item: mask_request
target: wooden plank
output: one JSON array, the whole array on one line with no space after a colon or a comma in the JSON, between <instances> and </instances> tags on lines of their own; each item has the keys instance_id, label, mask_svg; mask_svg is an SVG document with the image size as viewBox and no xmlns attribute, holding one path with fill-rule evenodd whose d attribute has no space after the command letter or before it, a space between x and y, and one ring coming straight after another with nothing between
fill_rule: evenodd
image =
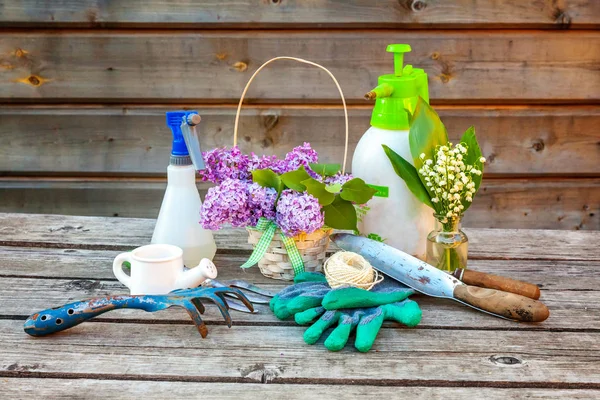
<instances>
[{"instance_id":1,"label":"wooden plank","mask_svg":"<svg viewBox=\"0 0 600 400\"><path fill-rule=\"evenodd\" d=\"M56 278L75 280L99 280L106 281L115 280L112 270L112 260L122 251L116 250L94 250L63 248L41 248L0 246L0 275L5 277ZM598 290L598 284L595 279L600 266L600 261L536 260L511 260L470 258L468 267L478 271L507 276L539 285L544 290ZM289 282L281 282L265 277L255 268L243 271L239 268L248 258L248 254L217 254L213 260L218 268L220 280L242 278L258 285L287 285Z\"/></svg>"},{"instance_id":2,"label":"wooden plank","mask_svg":"<svg viewBox=\"0 0 600 400\"><path fill-rule=\"evenodd\" d=\"M574 179L503 179L485 178L475 201L463 220L466 227L487 228L584 229L591 230L600 230L600 178ZM158 215L165 187L165 180L153 179L88 180L72 179L44 179L0 178L0 212L14 212L133 217L154 217ZM199 184L201 195L205 195L209 184Z\"/></svg>"},{"instance_id":3,"label":"wooden plank","mask_svg":"<svg viewBox=\"0 0 600 400\"><path fill-rule=\"evenodd\" d=\"M43 0L16 0L0 4L0 26L37 27L75 26L80 27L133 27L137 28L160 27L214 28L247 27L269 28L286 27L303 27L340 28L355 27L378 28L386 27L403 28L435 28L450 27L455 28L492 27L513 28L577 28L598 26L600 22L600 9L597 2L590 0L571 0L567 3L538 0L526 2L510 2L500 5L492 0L401 1L389 0L374 2L367 0L344 2L325 0L306 2L282 2L278 0L258 2L247 0L227 3L225 8L220 1L203 1L199 3L188 0L171 1L167 4L158 0L144 1L139 0L111 3L88 0L55 4L51 6Z\"/></svg>"},{"instance_id":4,"label":"wooden plank","mask_svg":"<svg viewBox=\"0 0 600 400\"><path fill-rule=\"evenodd\" d=\"M285 54L299 56L325 65L337 76L349 100L359 100L375 84L378 76L392 71L392 58L383 51L390 42L410 43L414 50L405 60L429 72L431 97L437 103L544 103L591 102L599 100L600 84L597 73L600 56L600 32L540 32L536 31L468 32L446 31L417 32L393 31L292 31L220 32L105 31L101 32L11 32L4 34L0 46L2 73L0 92L7 101L97 101L142 102L236 101L250 74L269 58ZM283 62L270 68L249 93L250 99L265 101L340 101L329 77L320 71L289 62Z\"/></svg>"},{"instance_id":5,"label":"wooden plank","mask_svg":"<svg viewBox=\"0 0 600 400\"><path fill-rule=\"evenodd\" d=\"M151 378L165 376L181 380L292 383L322 383L335 384L352 381L356 384L392 385L415 381L427 387L427 381L461 383L467 386L493 385L517 388L521 383L539 387L546 382L558 387L598 389L600 385L597 364L600 360L598 345L600 333L584 332L573 334L558 332L497 331L491 334L476 330L406 329L383 329L370 353L358 354L352 345L337 353L327 352L321 345L309 346L303 343L301 327L244 327L240 329L214 326L206 339L201 339L194 327L186 325L153 325L131 324L125 334L121 323L86 324L76 327L72 332L44 338L29 338L20 330L22 321L0 320L0 370L5 376L8 371L33 371L37 374L76 374L90 379L95 375ZM508 365L503 357L510 357L515 362Z\"/></svg>"},{"instance_id":6,"label":"wooden plank","mask_svg":"<svg viewBox=\"0 0 600 400\"><path fill-rule=\"evenodd\" d=\"M587 229L596 230L600 229L600 180L592 179L566 179L562 180L546 179L483 179L476 199L464 218L464 226L499 228L571 229Z\"/></svg>"},{"instance_id":7,"label":"wooden plank","mask_svg":"<svg viewBox=\"0 0 600 400\"><path fill-rule=\"evenodd\" d=\"M47 247L72 249L127 250L149 243L155 223L153 219L90 217L77 216L20 214L0 213L0 245L5 246ZM472 228L465 230L469 237L469 259L568 260L600 260L600 250L596 244L600 239L600 231L575 231L508 229L504 230ZM247 233L241 229L223 229L214 233L219 251L224 253L232 251L248 251L252 248L247 243Z\"/></svg>"},{"instance_id":8,"label":"wooden plank","mask_svg":"<svg viewBox=\"0 0 600 400\"><path fill-rule=\"evenodd\" d=\"M422 320L417 329L437 328L468 329L535 330L555 330L575 332L593 330L600 332L600 295L597 289L598 279L590 278L597 287L593 289L557 290L543 290L542 301L550 308L551 315L549 319L540 324L517 323L493 317L471 309L455 302L418 295L412 297L420 305L423 315ZM110 296L127 293L127 289L117 281L97 279L49 279L4 277L0 281L0 299L3 306L0 312L0 317L23 320L27 317L39 311L84 299ZM129 309L112 311L97 318L90 323L95 324L99 321L126 322L152 324L156 323L167 324L193 324L184 309L174 308L164 311L153 313ZM266 305L256 305L257 314L250 314L234 311L230 312L236 329L245 329L244 326L266 325L289 326L294 325L293 320L281 321L274 316ZM217 308L206 301L206 311L202 319L211 326L223 325L224 321ZM261 283L260 287L277 292L290 282L271 281L271 283ZM250 274L237 273L236 277L253 281ZM519 273L513 272L510 276L518 277ZM540 269L539 274L547 271ZM549 278L543 282L551 282ZM390 328L396 325L388 324Z\"/></svg>"},{"instance_id":9,"label":"wooden plank","mask_svg":"<svg viewBox=\"0 0 600 400\"><path fill-rule=\"evenodd\" d=\"M399 392L408 398L419 400L462 400L466 398L484 398L488 400L523 399L597 399L600 395L600 390L588 389L541 389L466 387L455 388L449 387L395 387L354 385L350 387L342 385L289 384L283 385L260 385L249 383L226 383L151 381L135 381L84 379L73 380L69 379L35 378L2 378L0 382L0 389L8 398L15 399L37 397L68 400L76 398L112 400L127 398L143 398L149 400L171 398L194 398L201 395L203 399L224 399L235 400L247 398L260 398L266 400L276 400L284 398L288 400L304 400L308 398L317 398L321 400L338 400L341 393L351 393L354 398L367 399L395 398Z\"/></svg>"},{"instance_id":10,"label":"wooden plank","mask_svg":"<svg viewBox=\"0 0 600 400\"><path fill-rule=\"evenodd\" d=\"M165 125L164 112L180 107L176 105L146 106L5 106L0 107L0 134L11 146L0 146L0 171L7 173L91 173L164 174L171 147L171 133ZM455 141L471 125L476 127L480 144L487 159L486 174L600 174L598 135L600 123L600 106L437 106L437 110L450 133L450 138ZM343 112L338 106L254 106L243 110L240 131L240 148L248 153L285 155L294 146L306 141L318 150L323 162L339 162L343 157ZM201 145L206 149L231 145L235 110L234 106L186 105L197 110L203 116ZM371 107L364 105L350 108L350 157L354 152L355 146L370 124Z\"/></svg>"}]
</instances>

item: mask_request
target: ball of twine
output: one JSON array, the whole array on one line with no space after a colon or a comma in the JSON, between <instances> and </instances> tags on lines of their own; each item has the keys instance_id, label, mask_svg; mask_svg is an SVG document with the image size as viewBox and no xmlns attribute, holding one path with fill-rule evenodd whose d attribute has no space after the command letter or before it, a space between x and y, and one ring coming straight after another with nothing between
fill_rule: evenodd
<instances>
[{"instance_id":1,"label":"ball of twine","mask_svg":"<svg viewBox=\"0 0 600 400\"><path fill-rule=\"evenodd\" d=\"M357 253L346 251L341 251L334 254L324 262L323 269L328 283L333 289L343 286L352 286L368 290L372 289L375 285L384 279L382 275L378 273L366 259Z\"/></svg>"}]
</instances>

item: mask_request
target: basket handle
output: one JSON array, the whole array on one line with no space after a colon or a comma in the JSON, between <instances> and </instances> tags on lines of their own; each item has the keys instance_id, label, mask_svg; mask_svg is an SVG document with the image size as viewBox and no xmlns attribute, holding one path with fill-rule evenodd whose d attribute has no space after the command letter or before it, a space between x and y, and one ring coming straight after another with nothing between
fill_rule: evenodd
<instances>
[{"instance_id":1,"label":"basket handle","mask_svg":"<svg viewBox=\"0 0 600 400\"><path fill-rule=\"evenodd\" d=\"M250 85L258 73L265 67L273 61L285 59L290 60L294 60L303 63L315 66L325 71L333 80L338 90L342 100L344 110L345 126L345 140L344 155L342 167L342 174L344 174L347 160L349 131L348 124L348 115L346 103L342 90L335 76L326 68L319 64L304 59L287 56L280 56L271 59L262 64L252 75L246 85L242 93L237 109L234 127L234 138L233 145L237 146L238 127L240 114L243 101L247 91Z\"/></svg>"}]
</instances>

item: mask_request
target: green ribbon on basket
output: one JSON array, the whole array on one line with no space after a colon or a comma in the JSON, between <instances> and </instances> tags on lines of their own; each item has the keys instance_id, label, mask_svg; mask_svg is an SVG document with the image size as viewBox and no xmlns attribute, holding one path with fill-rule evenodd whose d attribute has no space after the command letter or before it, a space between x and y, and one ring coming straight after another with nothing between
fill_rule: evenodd
<instances>
[{"instance_id":1,"label":"green ribbon on basket","mask_svg":"<svg viewBox=\"0 0 600 400\"><path fill-rule=\"evenodd\" d=\"M274 222L262 217L261 217L254 229L264 232L255 247L253 252L249 258L240 268L248 268L257 264L264 256L273 238L278 227ZM287 236L281 231L281 239L285 247L291 262L295 275L304 272L304 264L293 238Z\"/></svg>"}]
</instances>

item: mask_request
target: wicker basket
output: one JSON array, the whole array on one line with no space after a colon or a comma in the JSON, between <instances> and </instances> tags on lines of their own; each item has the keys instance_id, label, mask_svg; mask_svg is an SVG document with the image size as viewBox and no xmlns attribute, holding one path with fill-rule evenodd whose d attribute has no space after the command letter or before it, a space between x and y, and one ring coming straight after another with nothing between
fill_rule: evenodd
<instances>
[{"instance_id":1,"label":"wicker basket","mask_svg":"<svg viewBox=\"0 0 600 400\"><path fill-rule=\"evenodd\" d=\"M301 234L293 238L304 263L304 267L306 272L317 272L321 271L329 244L329 235L333 229L320 229L310 234ZM275 279L286 280L294 280L294 271L286 250L280 238L280 231L278 228L265 254L258 264L261 272L264 276ZM247 228L249 235L248 242L254 246L259 242L263 232L251 228Z\"/></svg>"},{"instance_id":2,"label":"wicker basket","mask_svg":"<svg viewBox=\"0 0 600 400\"><path fill-rule=\"evenodd\" d=\"M332 230L328 228L318 230L310 234L301 234L293 238L303 261L305 271L321 271L329 243L329 236ZM270 278L285 280L293 280L295 274L286 249L280 238L281 232L278 228L265 254L258 264L263 275ZM345 125L345 133L344 154L341 173L345 172L348 150L348 114L346 102L341 88L336 78L328 69L314 62L294 57L281 56L270 59L261 65L251 76L242 93L239 101L234 124L234 135L233 146L237 145L239 120L244 99L250 85L259 72L269 64L278 60L292 60L317 67L326 72L332 79L339 92L343 105ZM248 242L254 246L259 242L263 232L248 227L249 237Z\"/></svg>"}]
</instances>

